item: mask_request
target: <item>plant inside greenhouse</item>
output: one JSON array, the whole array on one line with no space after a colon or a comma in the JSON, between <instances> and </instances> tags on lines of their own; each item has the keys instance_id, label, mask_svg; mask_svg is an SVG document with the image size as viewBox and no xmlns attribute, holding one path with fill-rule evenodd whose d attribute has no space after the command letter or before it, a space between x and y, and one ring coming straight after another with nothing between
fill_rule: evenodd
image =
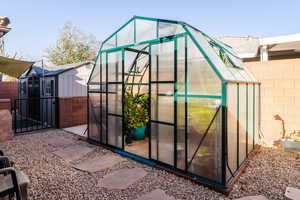
<instances>
[{"instance_id":1,"label":"plant inside greenhouse","mask_svg":"<svg viewBox=\"0 0 300 200\"><path fill-rule=\"evenodd\" d=\"M260 84L244 65L242 61L230 47L213 38L196 28L184 22L135 16L117 30L102 43L97 56L96 62L88 83L89 116L88 121L88 137L90 141L110 148L117 153L154 166L159 166L205 184L221 189L229 189L247 163L248 158L253 155L259 143L260 115Z\"/></svg>"}]
</instances>

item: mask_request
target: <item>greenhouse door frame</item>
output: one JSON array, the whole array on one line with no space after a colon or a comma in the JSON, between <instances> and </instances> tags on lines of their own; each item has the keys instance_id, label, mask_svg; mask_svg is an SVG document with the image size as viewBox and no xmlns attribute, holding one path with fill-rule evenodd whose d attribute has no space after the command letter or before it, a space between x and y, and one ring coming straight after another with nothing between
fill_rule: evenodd
<instances>
[{"instance_id":1,"label":"greenhouse door frame","mask_svg":"<svg viewBox=\"0 0 300 200\"><path fill-rule=\"evenodd\" d=\"M106 102L106 115L105 113L106 121L106 127L105 133L103 133L103 129L101 125L100 136L100 143L108 146L136 156L156 162L162 163L158 160L152 159L151 144L151 123L158 123L170 125L170 123L152 120L151 113L151 85L161 83L173 84L174 89L174 93L173 97L176 98L177 88L177 50L176 52L177 44L177 38L186 36L187 34L183 33L185 34L181 34L164 37L149 41L148 43L147 51L139 51L132 48L136 46L130 46L131 48L126 47L113 49L112 50L100 52L100 58L104 58L105 62L103 64L102 60L100 68L105 67L106 69L106 80L104 81L106 84L106 88L109 88L108 85L122 85L122 113L121 115L108 112L109 103L108 98L109 91L102 92L101 94L105 94ZM143 157L129 152L125 150L125 140L124 107L125 81L125 77L124 73L125 65L125 51L138 52L144 54L148 54L149 63L148 82L143 85L148 85L149 104L149 121L147 125L149 138L148 145L148 158ZM173 42L174 46L174 67L174 80L170 81L152 81L151 76L151 70L152 66L151 61L152 46L166 43L169 42ZM108 116L122 118L122 142L121 146L109 144L108 139ZM121 53L122 57L121 61L122 75L122 81L110 82L108 80L108 56L113 53ZM172 167L176 166L177 160L176 141L177 137L176 110L177 108L176 101L174 101L173 110L174 108L174 124L171 125L174 127L174 165L169 165ZM104 112L102 111L102 99L100 98L101 105L100 108L101 109L100 113ZM106 135L106 141L103 141L102 134ZM100 80L102 77L102 68L100 74ZM168 94L160 94L165 96ZM101 79L100 82L104 82Z\"/></svg>"},{"instance_id":2,"label":"greenhouse door frame","mask_svg":"<svg viewBox=\"0 0 300 200\"><path fill-rule=\"evenodd\" d=\"M100 61L100 82L105 82L107 89L109 84L118 85L122 85L122 115L108 113L108 109L109 105L108 98L109 91L102 91L100 100L101 104L100 109L101 114L105 109L106 124L108 128L108 116L112 116L122 118L122 145L117 145L109 144L108 139L108 129L107 127L105 131L100 125L100 143L127 153L132 154L132 153L125 151L125 143L124 108L124 99L125 77L124 73L125 63L125 51L132 51L132 47L135 47L135 45L125 46L126 47L112 49L107 51L103 51L99 53L100 60L104 59L105 62ZM182 33L184 34L179 34L160 38L143 43L148 44L147 51L149 58L149 78L147 83L148 89L149 99L151 99L151 84L164 83L168 83L173 85L175 95L172 95L176 100L177 96L177 59L177 38L182 37L186 37L187 33ZM160 44L166 43L169 42L173 42L174 46L174 58L174 67L174 80L170 81L152 81L151 76L151 67L152 69L151 60L152 46ZM122 81L108 82L108 56L112 53L121 53L122 57L121 67L122 69ZM149 128L148 127L149 135L148 150L149 158L144 158L157 162L161 162L158 160L152 159L151 144L151 123L159 123L166 124L165 122L161 122L157 121L151 119L151 100L149 102L149 117L150 119L148 124ZM177 108L176 101L174 101L173 110L174 108L174 124L171 124L174 128L174 165L170 165L172 168L176 167L177 159L177 153L176 149L177 143L176 144L177 137L176 110ZM102 80L102 67L106 68L106 80ZM106 99L106 105L103 106L107 108L102 110L102 93ZM104 142L102 135L105 134L106 136ZM166 94L160 94L163 95L168 95Z\"/></svg>"}]
</instances>

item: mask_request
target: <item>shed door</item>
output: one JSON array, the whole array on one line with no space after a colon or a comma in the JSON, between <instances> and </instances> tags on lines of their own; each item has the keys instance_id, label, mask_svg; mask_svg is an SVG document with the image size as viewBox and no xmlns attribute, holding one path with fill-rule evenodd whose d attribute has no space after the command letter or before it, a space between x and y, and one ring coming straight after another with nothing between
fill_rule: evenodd
<instances>
[{"instance_id":1,"label":"shed door","mask_svg":"<svg viewBox=\"0 0 300 200\"><path fill-rule=\"evenodd\" d=\"M47 124L52 124L50 125L55 126L56 124L56 86L55 88L56 82L55 77L46 77L45 76L44 81L40 81L42 82L42 89L41 87L42 95L40 101L40 109L44 112L42 112L41 116L44 122L47 122Z\"/></svg>"}]
</instances>

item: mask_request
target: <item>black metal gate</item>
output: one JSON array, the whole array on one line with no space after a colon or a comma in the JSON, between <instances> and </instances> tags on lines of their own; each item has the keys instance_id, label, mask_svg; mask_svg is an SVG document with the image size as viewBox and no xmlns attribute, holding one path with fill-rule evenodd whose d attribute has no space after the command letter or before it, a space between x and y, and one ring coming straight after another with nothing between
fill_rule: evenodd
<instances>
[{"instance_id":1,"label":"black metal gate","mask_svg":"<svg viewBox=\"0 0 300 200\"><path fill-rule=\"evenodd\" d=\"M52 128L56 127L57 123L57 114L58 102L56 97L46 97L44 98L35 98L17 99L14 101L13 118L13 126L15 133L21 133L48 128Z\"/></svg>"}]
</instances>

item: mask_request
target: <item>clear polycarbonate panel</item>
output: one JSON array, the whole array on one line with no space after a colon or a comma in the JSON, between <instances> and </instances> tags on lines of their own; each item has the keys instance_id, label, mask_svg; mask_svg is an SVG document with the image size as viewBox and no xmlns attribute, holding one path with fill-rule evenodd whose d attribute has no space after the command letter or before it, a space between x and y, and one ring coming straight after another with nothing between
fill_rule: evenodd
<instances>
[{"instance_id":1,"label":"clear polycarbonate panel","mask_svg":"<svg viewBox=\"0 0 300 200\"><path fill-rule=\"evenodd\" d=\"M234 66L242 68L244 68L244 65L242 61L239 57L235 56L231 55L233 54L228 53L227 54L229 57L231 61L234 65ZM228 47L227 49L229 49Z\"/></svg>"},{"instance_id":2,"label":"clear polycarbonate panel","mask_svg":"<svg viewBox=\"0 0 300 200\"><path fill-rule=\"evenodd\" d=\"M121 82L122 80L122 56L120 51L119 51L117 52L108 53L107 59L108 67L107 66L108 74L108 78L107 76L108 82Z\"/></svg>"},{"instance_id":3,"label":"clear polycarbonate panel","mask_svg":"<svg viewBox=\"0 0 300 200\"><path fill-rule=\"evenodd\" d=\"M156 21L152 21L146 20L136 19L136 40L137 42L141 42L149 40L153 40L153 39L157 38L157 23Z\"/></svg>"},{"instance_id":4,"label":"clear polycarbonate panel","mask_svg":"<svg viewBox=\"0 0 300 200\"><path fill-rule=\"evenodd\" d=\"M186 27L195 39L197 43L203 50L207 56L210 61L211 61L215 68L221 75L223 79L228 80L234 80L234 78L230 72L228 70L226 66L220 58L216 53L212 47L204 37L201 32L199 32L189 27Z\"/></svg>"},{"instance_id":5,"label":"clear polycarbonate panel","mask_svg":"<svg viewBox=\"0 0 300 200\"><path fill-rule=\"evenodd\" d=\"M152 120L154 120L164 122L173 123L174 121L174 100L173 96L158 96L158 94L163 94L167 91L170 91L173 86L174 85L168 84L152 84L151 89L151 116Z\"/></svg>"},{"instance_id":6,"label":"clear polycarbonate panel","mask_svg":"<svg viewBox=\"0 0 300 200\"><path fill-rule=\"evenodd\" d=\"M104 92L106 91L106 83L107 79L106 81L107 77L106 72L107 72L106 61L106 54L104 53L102 53L102 65L100 65L100 70L101 78L100 76L101 87L101 91Z\"/></svg>"},{"instance_id":7,"label":"clear polycarbonate panel","mask_svg":"<svg viewBox=\"0 0 300 200\"><path fill-rule=\"evenodd\" d=\"M183 98L177 98L177 168L184 169L185 169L185 99Z\"/></svg>"},{"instance_id":8,"label":"clear polycarbonate panel","mask_svg":"<svg viewBox=\"0 0 300 200\"><path fill-rule=\"evenodd\" d=\"M179 93L183 94L185 91L185 37L181 37L177 39L177 88L178 93Z\"/></svg>"},{"instance_id":9,"label":"clear polycarbonate panel","mask_svg":"<svg viewBox=\"0 0 300 200\"><path fill-rule=\"evenodd\" d=\"M170 42L166 42L155 45L152 45L151 50L151 57L152 61L151 62L151 77L152 81L173 81L174 79L174 42L172 41Z\"/></svg>"},{"instance_id":10,"label":"clear polycarbonate panel","mask_svg":"<svg viewBox=\"0 0 300 200\"><path fill-rule=\"evenodd\" d=\"M89 139L91 139L96 141L100 141L100 94L98 93L89 93Z\"/></svg>"},{"instance_id":11,"label":"clear polycarbonate panel","mask_svg":"<svg viewBox=\"0 0 300 200\"><path fill-rule=\"evenodd\" d=\"M122 84L111 84L109 85L110 91L109 89L110 93L108 93L108 113L116 114L121 115L122 115Z\"/></svg>"},{"instance_id":12,"label":"clear polycarbonate panel","mask_svg":"<svg viewBox=\"0 0 300 200\"><path fill-rule=\"evenodd\" d=\"M231 48L226 46L227 45L221 45L221 43L203 33L202 34L204 37L209 43L213 48L215 52L219 57L222 56L222 59L221 59L227 67L236 67L241 68L243 67L243 63L241 59L237 57L237 55L231 51Z\"/></svg>"},{"instance_id":13,"label":"clear polycarbonate panel","mask_svg":"<svg viewBox=\"0 0 300 200\"><path fill-rule=\"evenodd\" d=\"M128 74L134 63L136 58L137 58L138 54L136 52L130 51L125 51L124 54L124 69L125 81L127 78Z\"/></svg>"},{"instance_id":14,"label":"clear polycarbonate panel","mask_svg":"<svg viewBox=\"0 0 300 200\"><path fill-rule=\"evenodd\" d=\"M107 139L107 125L106 121L107 123L106 116L107 112L106 101L107 95L103 94L101 96L101 103L102 101L100 113L101 117L100 125L101 127L101 141L102 143L106 143Z\"/></svg>"},{"instance_id":15,"label":"clear polycarbonate panel","mask_svg":"<svg viewBox=\"0 0 300 200\"><path fill-rule=\"evenodd\" d=\"M100 55L99 55L95 65L94 64L94 69L93 69L91 74L90 77L89 84L93 84L101 82L100 81Z\"/></svg>"},{"instance_id":16,"label":"clear polycarbonate panel","mask_svg":"<svg viewBox=\"0 0 300 200\"><path fill-rule=\"evenodd\" d=\"M159 37L164 37L177 34L182 33L186 32L185 31L182 26L181 24L176 24L172 23L164 22L159 21L159 26L158 24L159 30L158 29Z\"/></svg>"},{"instance_id":17,"label":"clear polycarbonate panel","mask_svg":"<svg viewBox=\"0 0 300 200\"><path fill-rule=\"evenodd\" d=\"M104 43L103 43L101 51L105 50L110 49L116 48L116 35L113 36L108 40Z\"/></svg>"},{"instance_id":18,"label":"clear polycarbonate panel","mask_svg":"<svg viewBox=\"0 0 300 200\"><path fill-rule=\"evenodd\" d=\"M239 72L243 69L241 69L234 67L228 67L228 69L231 73L233 76L235 81L245 81L245 80L244 76Z\"/></svg>"},{"instance_id":19,"label":"clear polycarbonate panel","mask_svg":"<svg viewBox=\"0 0 300 200\"><path fill-rule=\"evenodd\" d=\"M108 115L108 144L117 147L122 148L122 117L119 117Z\"/></svg>"},{"instance_id":20,"label":"clear polycarbonate panel","mask_svg":"<svg viewBox=\"0 0 300 200\"><path fill-rule=\"evenodd\" d=\"M101 50L105 50L115 48L121 46L137 43L153 40L159 37L165 37L177 34L184 33L185 31L181 24L177 24L172 22L168 22L164 20L142 19L138 17L131 21L125 26L123 27L114 35L107 41L103 43ZM136 41L133 40L136 39Z\"/></svg>"},{"instance_id":21,"label":"clear polycarbonate panel","mask_svg":"<svg viewBox=\"0 0 300 200\"><path fill-rule=\"evenodd\" d=\"M249 69L245 66L244 69L245 70L247 74L250 79L250 81L257 82L259 82L257 80Z\"/></svg>"},{"instance_id":22,"label":"clear polycarbonate panel","mask_svg":"<svg viewBox=\"0 0 300 200\"><path fill-rule=\"evenodd\" d=\"M220 181L221 173L221 143L221 112L216 116L215 120L213 120L215 113L216 115L217 110L220 105L220 99L189 98L188 103L188 162L192 164L188 167L188 171L193 173L213 180ZM198 148L201 140L204 136L207 129L209 130L200 147ZM208 128L210 124L212 124L210 128Z\"/></svg>"},{"instance_id":23,"label":"clear polycarbonate panel","mask_svg":"<svg viewBox=\"0 0 300 200\"><path fill-rule=\"evenodd\" d=\"M252 151L253 147L253 84L248 84L248 153Z\"/></svg>"},{"instance_id":24,"label":"clear polycarbonate panel","mask_svg":"<svg viewBox=\"0 0 300 200\"><path fill-rule=\"evenodd\" d=\"M174 165L174 128L175 127L167 125L158 123L151 122L151 143L152 159L158 160L159 161L170 165Z\"/></svg>"},{"instance_id":25,"label":"clear polycarbonate panel","mask_svg":"<svg viewBox=\"0 0 300 200\"><path fill-rule=\"evenodd\" d=\"M247 141L246 134L246 84L239 84L239 164L242 164L246 157L246 139Z\"/></svg>"},{"instance_id":26,"label":"clear polycarbonate panel","mask_svg":"<svg viewBox=\"0 0 300 200\"><path fill-rule=\"evenodd\" d=\"M244 81L249 82L247 81L252 81L251 78L252 77L249 77L248 73L243 69L239 69L240 74L244 77Z\"/></svg>"},{"instance_id":27,"label":"clear polycarbonate panel","mask_svg":"<svg viewBox=\"0 0 300 200\"><path fill-rule=\"evenodd\" d=\"M225 49L226 55L228 55L229 58L234 65L234 66L238 67L243 68L244 65L243 64L242 59L239 58L236 52L234 52L234 50L230 47L226 45L222 42L221 42L218 40L212 38L206 37L207 39L212 40L213 40L213 42L220 46L221 46L221 48Z\"/></svg>"},{"instance_id":28,"label":"clear polycarbonate panel","mask_svg":"<svg viewBox=\"0 0 300 200\"><path fill-rule=\"evenodd\" d=\"M101 92L100 87L101 89L100 83L93 83L91 86L90 84L88 89L90 90L87 92L93 92L94 93L95 92L100 93Z\"/></svg>"},{"instance_id":29,"label":"clear polycarbonate panel","mask_svg":"<svg viewBox=\"0 0 300 200\"><path fill-rule=\"evenodd\" d=\"M124 27L118 32L117 31L116 41L117 39L116 43L117 41L117 46L122 46L130 44L133 44L134 42L134 21L132 21Z\"/></svg>"},{"instance_id":30,"label":"clear polycarbonate panel","mask_svg":"<svg viewBox=\"0 0 300 200\"><path fill-rule=\"evenodd\" d=\"M221 82L211 67L207 62L192 40L188 37L187 45L188 53L187 51L188 67L188 93L191 94L214 95L220 95L221 93Z\"/></svg>"},{"instance_id":31,"label":"clear polycarbonate panel","mask_svg":"<svg viewBox=\"0 0 300 200\"><path fill-rule=\"evenodd\" d=\"M227 178L231 177L230 169L231 171L233 173L234 173L238 167L237 164L237 149L238 145L237 134L237 106L238 106L237 101L237 84L232 83L227 85L227 129L228 159L228 167L229 165L230 170L227 169Z\"/></svg>"}]
</instances>

